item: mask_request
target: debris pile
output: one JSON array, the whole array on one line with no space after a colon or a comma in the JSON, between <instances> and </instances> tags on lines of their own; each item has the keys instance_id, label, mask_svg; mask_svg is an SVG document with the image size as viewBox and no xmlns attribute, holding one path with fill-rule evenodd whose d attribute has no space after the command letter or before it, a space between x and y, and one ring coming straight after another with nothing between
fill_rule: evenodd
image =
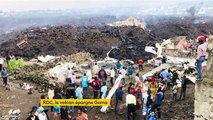
<instances>
[{"instance_id":1,"label":"debris pile","mask_svg":"<svg viewBox=\"0 0 213 120\"><path fill-rule=\"evenodd\" d=\"M165 39L168 39L172 37L181 36L188 36L186 37L194 39L198 36L202 34L210 35L213 34L213 24L212 22L200 23L192 23L194 22L190 19L184 18L186 19L175 19L169 20L165 22L160 22L157 24L153 24L148 26L149 30L150 28L150 33L157 37Z\"/></svg>"},{"instance_id":2,"label":"debris pile","mask_svg":"<svg viewBox=\"0 0 213 120\"><path fill-rule=\"evenodd\" d=\"M37 64L27 65L15 72L13 76L16 80L23 80L25 82L29 82L37 84L37 85L41 86L41 89L45 88L47 91L47 89L49 85L49 83L50 77L46 76L48 75L47 71L48 69L53 67L55 65L51 65L49 62L49 64L45 64L41 65ZM26 83L20 83L20 86L21 88L29 91L33 89L33 86L30 85Z\"/></svg>"},{"instance_id":3,"label":"debris pile","mask_svg":"<svg viewBox=\"0 0 213 120\"><path fill-rule=\"evenodd\" d=\"M94 55L95 58L106 58L106 53L110 50L113 45L119 48L118 50L113 50L110 54L111 57L122 59L126 59L132 57L136 58L139 56L143 55L150 56L144 50L146 44L150 41L155 42L157 39L151 36L148 32L141 28L136 26L114 27L107 26L101 27L82 27L60 26L56 27L46 27L46 29L38 28L30 28L23 31L14 33L8 40L0 45L0 50L4 52L4 53L9 52L14 55L23 57L28 59L37 58L37 56L44 55L44 56L49 55L57 56L64 55L69 55L74 54L80 52L88 52ZM27 44L22 44L21 47L16 45L23 40L27 41ZM121 53L118 56L117 53Z\"/></svg>"},{"instance_id":4,"label":"debris pile","mask_svg":"<svg viewBox=\"0 0 213 120\"><path fill-rule=\"evenodd\" d=\"M10 109L9 111L9 115L7 115L0 118L3 120L3 119L6 120L19 120L20 119L21 111L20 109Z\"/></svg>"}]
</instances>

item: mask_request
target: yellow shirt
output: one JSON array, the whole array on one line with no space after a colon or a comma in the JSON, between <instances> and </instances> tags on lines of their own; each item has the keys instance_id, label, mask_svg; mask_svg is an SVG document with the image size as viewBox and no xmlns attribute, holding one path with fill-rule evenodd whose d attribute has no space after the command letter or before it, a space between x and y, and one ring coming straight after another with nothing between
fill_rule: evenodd
<instances>
[{"instance_id":1,"label":"yellow shirt","mask_svg":"<svg viewBox=\"0 0 213 120\"><path fill-rule=\"evenodd\" d=\"M132 104L136 105L136 97L134 95L130 94L129 94L127 95L126 96L126 107L128 104Z\"/></svg>"}]
</instances>

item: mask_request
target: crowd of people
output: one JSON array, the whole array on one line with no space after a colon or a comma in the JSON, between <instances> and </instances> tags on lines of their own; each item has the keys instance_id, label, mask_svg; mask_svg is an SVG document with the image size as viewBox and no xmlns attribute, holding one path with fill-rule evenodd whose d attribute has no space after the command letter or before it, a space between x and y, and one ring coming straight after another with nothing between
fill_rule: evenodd
<instances>
[{"instance_id":1,"label":"crowd of people","mask_svg":"<svg viewBox=\"0 0 213 120\"><path fill-rule=\"evenodd\" d=\"M122 77L121 82L115 93L113 98L115 99L114 106L111 101L111 108L113 108L116 114L122 114L121 104L125 104L127 109L127 119L129 120L133 119L134 120L136 119L136 111L140 111L141 115L142 115L144 120L153 120L161 118L161 106L164 100L165 96L165 91L169 90L172 91L171 101L175 102L176 101L184 100L186 95L187 85L191 81L185 76L179 76L175 70L165 69L147 79L142 79L140 72L145 69L143 66L144 62L142 58L138 58L138 66L134 66L134 64L130 63L126 66L119 61L112 67L109 74L100 66L96 62L92 67L92 82L86 73L82 75L78 83L75 73L68 68L68 72L66 75L66 79L63 85L63 89L59 88L52 84L49 87L48 93L46 96L42 94L41 99L83 99L87 98L100 99L105 99L109 90L114 84L116 79L120 74ZM70 107L57 106L47 107L38 105L33 107L28 116L26 120L49 120L51 117L54 120L71 120L75 118L77 120L88 120L87 107L83 106L79 107L69 106ZM206 58L207 54L206 50L207 46L206 37L205 36L198 38L199 44L197 51L196 63L198 72L198 80L202 80L202 64ZM4 58L0 57L0 65L1 75L3 79L3 83L6 87L7 83L7 72L3 66L3 59ZM91 89L93 92L93 96L88 96L88 89ZM162 64L166 63L166 58L163 57ZM177 81L180 81L181 86L179 89ZM75 114L75 110L77 109L77 114Z\"/></svg>"},{"instance_id":2,"label":"crowd of people","mask_svg":"<svg viewBox=\"0 0 213 120\"><path fill-rule=\"evenodd\" d=\"M116 114L122 114L121 104L124 104L123 100L126 93L128 93L125 98L127 109L127 116L128 120L132 117L134 120L136 112L138 109L144 117L145 120L153 118L161 118L160 107L164 98L165 90L170 89L173 91L173 96L170 98L174 101L178 100L177 99L177 95L178 89L176 81L178 78L176 71L166 70L168 69L163 70L157 75L153 76L148 79L144 80L140 78L140 71L142 71L141 67L137 67L139 68L138 73L132 64L127 65L127 67L123 65L118 61L112 69L111 67L110 75L107 75L106 71L102 68L98 66L94 65L93 68L98 68L99 70L93 69L93 78L92 82L89 82L89 78L85 73L80 79L80 83L77 82L75 74L70 72L67 73L67 77L62 90L55 88L51 84L48 92L48 96L42 96L41 99L46 99L44 98L53 99L60 99L64 98L69 99L83 99L87 98L100 99L106 99L109 88L113 86L117 76L121 75L122 79L120 84L116 91L114 96L115 100L114 108L111 102L111 108L113 108ZM37 117L41 120L48 120L48 109L52 114L54 120L70 120L74 118L74 117L78 120L87 120L88 118L87 111L87 107L77 107L78 113L76 116L74 113L76 107L73 106L65 107L56 106L48 108L40 106L39 108L33 107L33 108L29 115L28 120L32 119L36 119ZM182 84L179 100L184 100L188 81L190 81L185 77L181 77ZM88 96L88 89L93 89L93 96ZM140 62L137 66L141 66ZM110 76L110 78L107 77Z\"/></svg>"}]
</instances>

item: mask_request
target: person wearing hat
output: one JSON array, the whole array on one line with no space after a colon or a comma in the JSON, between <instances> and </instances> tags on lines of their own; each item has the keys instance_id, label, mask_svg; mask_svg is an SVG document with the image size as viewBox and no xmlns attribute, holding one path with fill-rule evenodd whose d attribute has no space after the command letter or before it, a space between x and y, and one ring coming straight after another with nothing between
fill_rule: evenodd
<instances>
[{"instance_id":1,"label":"person wearing hat","mask_svg":"<svg viewBox=\"0 0 213 120\"><path fill-rule=\"evenodd\" d=\"M130 120L130 115L132 112L133 116L132 115L133 119L134 120L135 120L135 116L136 106L137 100L136 102L136 97L134 96L134 92L130 91L129 94L126 95L126 102L127 110L128 120Z\"/></svg>"},{"instance_id":2,"label":"person wearing hat","mask_svg":"<svg viewBox=\"0 0 213 120\"><path fill-rule=\"evenodd\" d=\"M205 60L207 56L207 49L208 43L206 41L207 37L205 36L200 36L197 38L199 45L197 49L197 52L196 63L198 75L197 80L201 80L202 78L202 64Z\"/></svg>"}]
</instances>

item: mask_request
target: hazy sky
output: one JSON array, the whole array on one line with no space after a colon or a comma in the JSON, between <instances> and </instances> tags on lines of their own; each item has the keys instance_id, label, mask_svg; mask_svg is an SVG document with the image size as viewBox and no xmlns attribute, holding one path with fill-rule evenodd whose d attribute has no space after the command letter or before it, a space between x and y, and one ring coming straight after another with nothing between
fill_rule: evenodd
<instances>
[{"instance_id":1,"label":"hazy sky","mask_svg":"<svg viewBox=\"0 0 213 120\"><path fill-rule=\"evenodd\" d=\"M190 1L206 1L204 0L0 0L0 10L7 11L17 11L36 10L42 10L49 9L53 10L64 9L70 9L75 8L73 9L82 8L98 8L117 7L122 7L138 5L142 5L148 3L155 3L164 4L177 2Z\"/></svg>"}]
</instances>

